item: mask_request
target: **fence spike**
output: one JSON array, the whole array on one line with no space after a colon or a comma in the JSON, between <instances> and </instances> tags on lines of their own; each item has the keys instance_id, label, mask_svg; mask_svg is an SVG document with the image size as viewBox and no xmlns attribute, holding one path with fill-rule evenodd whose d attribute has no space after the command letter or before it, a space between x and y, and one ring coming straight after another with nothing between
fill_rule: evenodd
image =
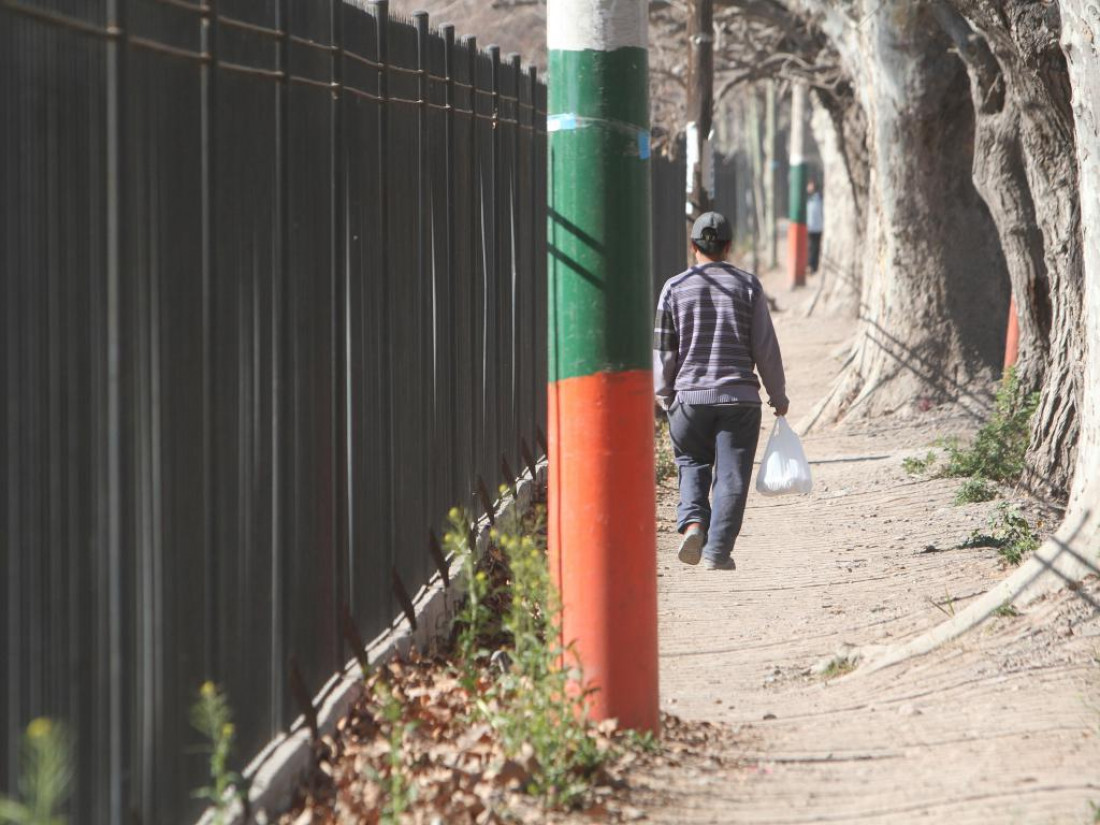
<instances>
[{"instance_id":1,"label":"fence spike","mask_svg":"<svg viewBox=\"0 0 1100 825\"><path fill-rule=\"evenodd\" d=\"M544 455L548 457L549 453L546 437L541 427L536 427L536 436L538 443L542 450Z\"/></svg>"},{"instance_id":2,"label":"fence spike","mask_svg":"<svg viewBox=\"0 0 1100 825\"><path fill-rule=\"evenodd\" d=\"M449 569L446 558L434 529L430 529L429 534L429 551L441 576L445 587L450 587Z\"/></svg>"},{"instance_id":3,"label":"fence spike","mask_svg":"<svg viewBox=\"0 0 1100 825\"><path fill-rule=\"evenodd\" d=\"M341 628L345 641L351 649L360 667L364 679L369 675L371 668L365 645L352 616L348 603L343 603L340 608Z\"/></svg>"},{"instance_id":4,"label":"fence spike","mask_svg":"<svg viewBox=\"0 0 1100 825\"><path fill-rule=\"evenodd\" d=\"M501 471L504 478L504 483L515 495L517 478L513 472L505 454L501 456Z\"/></svg>"},{"instance_id":5,"label":"fence spike","mask_svg":"<svg viewBox=\"0 0 1100 825\"><path fill-rule=\"evenodd\" d=\"M413 631L418 630L418 625L413 603L398 573L396 566L391 568L391 580L393 593L404 613Z\"/></svg>"},{"instance_id":6,"label":"fence spike","mask_svg":"<svg viewBox=\"0 0 1100 825\"><path fill-rule=\"evenodd\" d=\"M491 497L490 497L484 482L480 475L477 478L477 494L490 524L495 526L495 513Z\"/></svg>"},{"instance_id":7,"label":"fence spike","mask_svg":"<svg viewBox=\"0 0 1100 825\"><path fill-rule=\"evenodd\" d=\"M531 475L532 481L535 481L537 477L537 464L531 452L528 444L525 439L521 437L520 443L521 449L521 455L529 470Z\"/></svg>"},{"instance_id":8,"label":"fence spike","mask_svg":"<svg viewBox=\"0 0 1100 825\"><path fill-rule=\"evenodd\" d=\"M319 739L319 729L316 711L302 675L295 655L291 653L289 657L288 668L288 680L291 693L304 717L311 734L312 741L316 743Z\"/></svg>"}]
</instances>

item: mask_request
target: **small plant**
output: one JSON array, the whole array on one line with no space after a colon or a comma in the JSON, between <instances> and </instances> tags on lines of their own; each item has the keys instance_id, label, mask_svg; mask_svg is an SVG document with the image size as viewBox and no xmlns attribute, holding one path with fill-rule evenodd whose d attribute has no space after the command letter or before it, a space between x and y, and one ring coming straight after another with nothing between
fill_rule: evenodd
<instances>
[{"instance_id":1,"label":"small plant","mask_svg":"<svg viewBox=\"0 0 1100 825\"><path fill-rule=\"evenodd\" d=\"M447 550L457 555L462 561L462 574L466 589L465 598L455 618L455 626L457 630L455 653L457 659L460 681L469 692L476 690L480 677L479 663L489 655L490 651L483 646L483 638L489 635L491 626L497 622L495 614L488 603L494 587L486 570L482 569L475 544L469 531L469 522L465 514L458 508L452 508L449 512L450 528L445 535L444 543Z\"/></svg>"},{"instance_id":2,"label":"small plant","mask_svg":"<svg viewBox=\"0 0 1100 825\"><path fill-rule=\"evenodd\" d=\"M993 416L979 431L973 443L964 449L956 444L947 444L948 458L944 473L951 477L979 478L1003 482L1014 482L1023 474L1025 456L1030 440L1030 422L1038 404L1038 393L1023 394L1015 368L1010 368L1006 373L997 392Z\"/></svg>"},{"instance_id":3,"label":"small plant","mask_svg":"<svg viewBox=\"0 0 1100 825\"><path fill-rule=\"evenodd\" d=\"M415 787L406 774L403 757L405 736L415 728L416 722L405 722L403 702L382 678L373 684L373 693L381 708L381 717L389 726L389 738L388 769L385 775L376 774L374 778L384 790L384 802L381 813L381 822L385 825L398 825L415 798Z\"/></svg>"},{"instance_id":4,"label":"small plant","mask_svg":"<svg viewBox=\"0 0 1100 825\"><path fill-rule=\"evenodd\" d=\"M236 734L227 697L213 682L207 681L200 687L197 698L191 709L190 720L193 727L210 742L201 751L209 753L209 768L210 784L195 791L194 796L208 801L215 808L215 823L223 822L225 814L234 798L244 801L247 792L245 781L239 774L229 769L228 764Z\"/></svg>"},{"instance_id":5,"label":"small plant","mask_svg":"<svg viewBox=\"0 0 1100 825\"><path fill-rule=\"evenodd\" d=\"M73 774L71 737L64 725L48 718L39 717L30 722L23 736L18 799L0 796L0 823L15 825L64 825L68 820L60 811L70 793Z\"/></svg>"},{"instance_id":6,"label":"small plant","mask_svg":"<svg viewBox=\"0 0 1100 825\"><path fill-rule=\"evenodd\" d=\"M657 482L673 477L677 472L677 467L671 443L668 420L662 417L658 423L655 435L655 456L656 478Z\"/></svg>"},{"instance_id":7,"label":"small plant","mask_svg":"<svg viewBox=\"0 0 1100 825\"><path fill-rule=\"evenodd\" d=\"M856 661L850 657L846 656L837 656L829 662L822 673L822 677L826 680L838 678L855 670L856 666Z\"/></svg>"},{"instance_id":8,"label":"small plant","mask_svg":"<svg viewBox=\"0 0 1100 825\"><path fill-rule=\"evenodd\" d=\"M923 457L907 457L902 462L904 471L909 475L916 476L931 474L937 462L938 458L935 452L931 450Z\"/></svg>"},{"instance_id":9,"label":"small plant","mask_svg":"<svg viewBox=\"0 0 1100 825\"><path fill-rule=\"evenodd\" d=\"M628 749L634 751L653 754L661 751L661 743L657 736L651 731L647 731L627 730L624 735L625 744Z\"/></svg>"},{"instance_id":10,"label":"small plant","mask_svg":"<svg viewBox=\"0 0 1100 825\"><path fill-rule=\"evenodd\" d=\"M1001 502L990 519L988 533L976 529L961 546L965 548L982 547L994 547L1008 564L1017 565L1029 554L1035 551L1039 546L1039 537L1033 530L1028 520L1007 502Z\"/></svg>"},{"instance_id":11,"label":"small plant","mask_svg":"<svg viewBox=\"0 0 1100 825\"><path fill-rule=\"evenodd\" d=\"M1015 618L1021 615L1019 611L1015 606L1008 602L1006 602L994 610L993 614L998 617L1005 618Z\"/></svg>"},{"instance_id":12,"label":"small plant","mask_svg":"<svg viewBox=\"0 0 1100 825\"><path fill-rule=\"evenodd\" d=\"M1090 802L1090 806L1092 814L1092 821L1095 825L1095 823L1100 823L1100 804L1094 802Z\"/></svg>"},{"instance_id":13,"label":"small plant","mask_svg":"<svg viewBox=\"0 0 1100 825\"><path fill-rule=\"evenodd\" d=\"M527 791L545 798L550 804L568 807L575 805L590 787L592 775L609 754L601 750L586 711L584 693L576 687L584 682L573 652L561 646L560 601L551 580L544 550L531 535L524 535L516 522L492 533L507 558L511 572L511 598L503 618L503 629L512 637L512 663L489 692L492 701L480 704L510 756L518 757L529 748L534 760Z\"/></svg>"},{"instance_id":14,"label":"small plant","mask_svg":"<svg viewBox=\"0 0 1100 825\"><path fill-rule=\"evenodd\" d=\"M953 501L957 505L990 501L997 497L997 489L983 477L966 478L959 488Z\"/></svg>"}]
</instances>

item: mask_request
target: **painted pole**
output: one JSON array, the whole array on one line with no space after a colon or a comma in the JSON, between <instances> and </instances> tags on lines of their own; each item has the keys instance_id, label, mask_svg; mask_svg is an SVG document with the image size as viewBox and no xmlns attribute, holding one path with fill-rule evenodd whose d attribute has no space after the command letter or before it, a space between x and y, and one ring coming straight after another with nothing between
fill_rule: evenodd
<instances>
[{"instance_id":1,"label":"painted pole","mask_svg":"<svg viewBox=\"0 0 1100 825\"><path fill-rule=\"evenodd\" d=\"M790 147L789 156L788 265L789 283L792 288L804 286L808 261L808 234L806 222L807 192L807 170L804 153L807 90L805 84L795 83L792 88Z\"/></svg>"},{"instance_id":2,"label":"painted pole","mask_svg":"<svg viewBox=\"0 0 1100 825\"><path fill-rule=\"evenodd\" d=\"M549 97L547 122L549 158L549 327L548 346L549 550L551 569L562 599L563 642L575 649L592 693L589 706L597 719L617 718L623 727L657 731L658 699L653 393L651 365L650 192L647 72L647 5L637 0L548 0Z\"/></svg>"},{"instance_id":3,"label":"painted pole","mask_svg":"<svg viewBox=\"0 0 1100 825\"><path fill-rule=\"evenodd\" d=\"M1018 360L1019 348L1019 324L1017 307L1014 296L1010 300L1006 337L1006 346L1004 364L1005 371L1015 366Z\"/></svg>"}]
</instances>

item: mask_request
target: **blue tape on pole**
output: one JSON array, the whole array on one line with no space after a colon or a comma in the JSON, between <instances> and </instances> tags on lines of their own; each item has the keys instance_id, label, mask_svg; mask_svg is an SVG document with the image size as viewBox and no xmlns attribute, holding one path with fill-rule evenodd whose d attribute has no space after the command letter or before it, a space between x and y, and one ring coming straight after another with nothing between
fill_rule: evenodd
<instances>
[{"instance_id":1,"label":"blue tape on pole","mask_svg":"<svg viewBox=\"0 0 1100 825\"><path fill-rule=\"evenodd\" d=\"M556 114L547 116L547 132L552 132L574 130L578 128L578 120L576 115L571 113L565 114Z\"/></svg>"},{"instance_id":2,"label":"blue tape on pole","mask_svg":"<svg viewBox=\"0 0 1100 825\"><path fill-rule=\"evenodd\" d=\"M590 126L601 126L628 133L636 136L639 159L646 160L650 158L651 151L650 144L651 139L649 131L632 125L609 119L581 117L573 113L547 115L547 132L571 131Z\"/></svg>"}]
</instances>

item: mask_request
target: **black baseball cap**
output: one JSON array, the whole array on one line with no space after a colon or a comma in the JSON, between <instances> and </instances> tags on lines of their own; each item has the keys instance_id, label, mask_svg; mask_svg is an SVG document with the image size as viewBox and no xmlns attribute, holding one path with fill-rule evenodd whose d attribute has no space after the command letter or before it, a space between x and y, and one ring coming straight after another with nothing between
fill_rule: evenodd
<instances>
[{"instance_id":1,"label":"black baseball cap","mask_svg":"<svg viewBox=\"0 0 1100 825\"><path fill-rule=\"evenodd\" d=\"M722 214L711 211L703 214L693 224L691 235L692 240L698 242L718 242L724 244L732 240L732 231L728 221Z\"/></svg>"}]
</instances>

